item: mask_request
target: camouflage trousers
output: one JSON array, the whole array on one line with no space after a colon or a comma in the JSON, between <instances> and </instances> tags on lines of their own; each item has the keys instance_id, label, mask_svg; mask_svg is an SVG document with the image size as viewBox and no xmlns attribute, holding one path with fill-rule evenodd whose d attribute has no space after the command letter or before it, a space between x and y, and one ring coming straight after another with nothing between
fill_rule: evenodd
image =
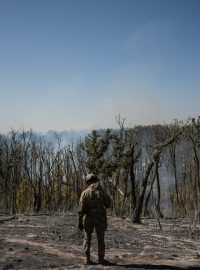
<instances>
[{"instance_id":1,"label":"camouflage trousers","mask_svg":"<svg viewBox=\"0 0 200 270\"><path fill-rule=\"evenodd\" d=\"M90 253L91 239L94 228L96 232L98 244L98 257L100 260L104 259L105 255L105 239L104 241L105 236L105 232L107 225L108 224L98 224L94 223L90 222L92 223L87 223L87 225L85 224L87 226L84 226L84 238L83 247L85 255L88 259L90 257Z\"/></svg>"}]
</instances>

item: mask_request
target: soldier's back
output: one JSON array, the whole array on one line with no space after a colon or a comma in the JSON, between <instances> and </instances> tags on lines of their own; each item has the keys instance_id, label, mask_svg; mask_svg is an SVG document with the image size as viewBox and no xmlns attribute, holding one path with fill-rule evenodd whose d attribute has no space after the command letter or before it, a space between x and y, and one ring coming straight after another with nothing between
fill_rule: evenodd
<instances>
[{"instance_id":1,"label":"soldier's back","mask_svg":"<svg viewBox=\"0 0 200 270\"><path fill-rule=\"evenodd\" d=\"M90 217L91 218L96 222L101 221L106 221L106 211L105 198L106 194L102 187L101 187L99 183L95 184L93 184L88 187L85 191L84 193L86 204L87 212L86 216Z\"/></svg>"}]
</instances>

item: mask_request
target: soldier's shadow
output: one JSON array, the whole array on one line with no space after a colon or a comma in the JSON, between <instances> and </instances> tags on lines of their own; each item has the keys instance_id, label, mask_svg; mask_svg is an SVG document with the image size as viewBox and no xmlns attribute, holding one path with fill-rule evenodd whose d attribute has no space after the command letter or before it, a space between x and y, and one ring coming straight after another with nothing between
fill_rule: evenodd
<instances>
[{"instance_id":1,"label":"soldier's shadow","mask_svg":"<svg viewBox=\"0 0 200 270\"><path fill-rule=\"evenodd\" d=\"M110 265L117 267L129 268L137 269L154 270L200 270L200 267L197 267L193 266L184 268L184 267L171 266L167 265L159 265L143 264L124 264L110 263Z\"/></svg>"}]
</instances>

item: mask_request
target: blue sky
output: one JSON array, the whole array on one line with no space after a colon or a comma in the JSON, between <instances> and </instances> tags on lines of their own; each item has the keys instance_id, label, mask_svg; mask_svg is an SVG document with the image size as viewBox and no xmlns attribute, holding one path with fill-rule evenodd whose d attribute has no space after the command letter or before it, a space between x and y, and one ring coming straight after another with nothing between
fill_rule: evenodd
<instances>
[{"instance_id":1,"label":"blue sky","mask_svg":"<svg viewBox=\"0 0 200 270\"><path fill-rule=\"evenodd\" d=\"M200 0L194 0L25 0L0 0L0 109L1 119L0 132L6 132L12 129L31 128L37 131L76 129L91 129L111 127L116 127L115 117L120 113L126 120L126 124L130 126L172 122L175 118L181 120L200 115L199 107L200 91Z\"/></svg>"}]
</instances>

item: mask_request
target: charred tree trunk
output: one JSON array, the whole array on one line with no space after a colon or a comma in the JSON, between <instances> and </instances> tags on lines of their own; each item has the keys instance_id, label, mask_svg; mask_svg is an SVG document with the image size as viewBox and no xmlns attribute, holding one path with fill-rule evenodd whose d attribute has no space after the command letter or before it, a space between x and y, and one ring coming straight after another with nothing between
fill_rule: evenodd
<instances>
[{"instance_id":1,"label":"charred tree trunk","mask_svg":"<svg viewBox=\"0 0 200 270\"><path fill-rule=\"evenodd\" d=\"M41 177L38 182L38 187L34 189L34 203L33 208L34 206L34 212L36 212L38 214L40 212L42 204L42 189L41 191L42 187L41 188L42 181L42 177Z\"/></svg>"},{"instance_id":2,"label":"charred tree trunk","mask_svg":"<svg viewBox=\"0 0 200 270\"><path fill-rule=\"evenodd\" d=\"M38 214L41 209L42 199L41 193L39 190L38 192L34 191L34 203L33 208L34 212Z\"/></svg>"},{"instance_id":3,"label":"charred tree trunk","mask_svg":"<svg viewBox=\"0 0 200 270\"><path fill-rule=\"evenodd\" d=\"M176 160L176 151L177 150L173 149L173 154L172 158L173 160L173 164L172 164L174 172L175 188L177 203L179 207L180 204L179 198L178 183L177 175Z\"/></svg>"},{"instance_id":4,"label":"charred tree trunk","mask_svg":"<svg viewBox=\"0 0 200 270\"><path fill-rule=\"evenodd\" d=\"M135 184L135 180L134 165L135 161L134 156L134 149L135 145L132 145L131 148L131 157L130 172L131 189L132 205L133 212L136 206L136 199Z\"/></svg>"},{"instance_id":5,"label":"charred tree trunk","mask_svg":"<svg viewBox=\"0 0 200 270\"><path fill-rule=\"evenodd\" d=\"M154 164L154 161L152 161L148 166L148 168L147 168L145 176L142 182L142 189L138 199L137 202L136 206L133 213L132 222L135 223L141 223L141 216L143 204L145 193L149 176Z\"/></svg>"},{"instance_id":6,"label":"charred tree trunk","mask_svg":"<svg viewBox=\"0 0 200 270\"><path fill-rule=\"evenodd\" d=\"M159 157L163 150L165 148L169 145L174 142L181 133L182 132L175 133L172 137L162 144L161 145L157 145L156 148L157 149L153 157L153 159L149 164L146 171L145 176L143 179L142 184L142 189L140 193L139 197L137 201L135 209L133 213L132 222L135 223L141 223L141 216L143 204L145 193L148 181L149 176L152 169L154 165L156 160L160 158Z\"/></svg>"},{"instance_id":7,"label":"charred tree trunk","mask_svg":"<svg viewBox=\"0 0 200 270\"><path fill-rule=\"evenodd\" d=\"M159 170L159 157L157 157L155 161L155 170L156 174L154 175L156 175L157 191L157 195L156 210L157 214L159 218L163 218L163 214L161 213L160 206L160 196L161 198L160 193L161 193L160 189L160 185Z\"/></svg>"},{"instance_id":8,"label":"charred tree trunk","mask_svg":"<svg viewBox=\"0 0 200 270\"><path fill-rule=\"evenodd\" d=\"M194 154L194 160L196 165L196 169L197 181L198 190L200 190L200 167L199 160L197 152L196 145L194 139L190 136L193 146Z\"/></svg>"},{"instance_id":9,"label":"charred tree trunk","mask_svg":"<svg viewBox=\"0 0 200 270\"><path fill-rule=\"evenodd\" d=\"M149 202L152 192L153 186L156 176L155 171L150 185L150 189L145 201L144 208L144 216L147 216L148 214L148 206Z\"/></svg>"}]
</instances>

